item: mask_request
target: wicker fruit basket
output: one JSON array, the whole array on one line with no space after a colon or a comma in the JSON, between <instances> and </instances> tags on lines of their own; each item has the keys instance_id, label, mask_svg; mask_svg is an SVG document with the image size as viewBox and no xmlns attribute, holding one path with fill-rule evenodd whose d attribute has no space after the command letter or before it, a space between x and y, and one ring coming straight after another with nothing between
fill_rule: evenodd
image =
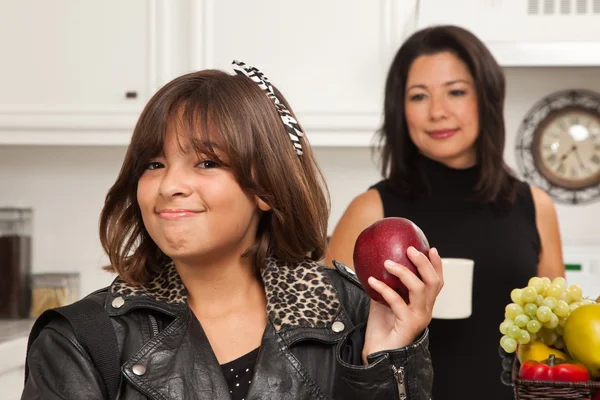
<instances>
[{"instance_id":1,"label":"wicker fruit basket","mask_svg":"<svg viewBox=\"0 0 600 400\"><path fill-rule=\"evenodd\" d=\"M546 399L592 399L596 391L600 389L600 382L595 381L579 382L536 381L519 379L519 374L520 364L516 356L514 357L511 375L511 379L516 400L533 399L539 400Z\"/></svg>"}]
</instances>

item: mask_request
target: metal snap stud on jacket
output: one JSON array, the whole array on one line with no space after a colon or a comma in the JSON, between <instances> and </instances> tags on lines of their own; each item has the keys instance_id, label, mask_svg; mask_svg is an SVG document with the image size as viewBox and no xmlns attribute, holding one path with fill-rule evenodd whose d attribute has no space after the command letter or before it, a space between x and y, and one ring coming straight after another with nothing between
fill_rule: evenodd
<instances>
[{"instance_id":1,"label":"metal snap stud on jacket","mask_svg":"<svg viewBox=\"0 0 600 400\"><path fill-rule=\"evenodd\" d=\"M332 325L331 329L336 333L341 332L345 329L345 325L340 321L335 321Z\"/></svg>"},{"instance_id":2,"label":"metal snap stud on jacket","mask_svg":"<svg viewBox=\"0 0 600 400\"><path fill-rule=\"evenodd\" d=\"M123 298L123 297L120 296L114 299L113 300L111 304L113 308L120 308L124 305L125 301Z\"/></svg>"},{"instance_id":3,"label":"metal snap stud on jacket","mask_svg":"<svg viewBox=\"0 0 600 400\"><path fill-rule=\"evenodd\" d=\"M132 366L132 371L135 375L140 376L144 375L146 372L146 368L144 365L140 364L136 364Z\"/></svg>"}]
</instances>

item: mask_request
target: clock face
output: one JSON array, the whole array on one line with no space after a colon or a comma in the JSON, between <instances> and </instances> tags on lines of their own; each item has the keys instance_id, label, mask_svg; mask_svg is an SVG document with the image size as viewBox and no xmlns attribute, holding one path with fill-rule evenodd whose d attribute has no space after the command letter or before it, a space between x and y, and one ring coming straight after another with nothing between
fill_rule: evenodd
<instances>
[{"instance_id":1,"label":"clock face","mask_svg":"<svg viewBox=\"0 0 600 400\"><path fill-rule=\"evenodd\" d=\"M553 116L549 116L546 121L534 134L532 150L536 166L541 173L553 184L570 189L584 189L600 182L600 114L594 114L588 111L580 109L572 109L556 112Z\"/></svg>"},{"instance_id":2,"label":"clock face","mask_svg":"<svg viewBox=\"0 0 600 400\"><path fill-rule=\"evenodd\" d=\"M583 90L572 90L555 93L543 99L530 110L521 124L517 137L517 159L520 171L526 181L543 189L558 202L570 204L586 203L600 199L600 94Z\"/></svg>"}]
</instances>

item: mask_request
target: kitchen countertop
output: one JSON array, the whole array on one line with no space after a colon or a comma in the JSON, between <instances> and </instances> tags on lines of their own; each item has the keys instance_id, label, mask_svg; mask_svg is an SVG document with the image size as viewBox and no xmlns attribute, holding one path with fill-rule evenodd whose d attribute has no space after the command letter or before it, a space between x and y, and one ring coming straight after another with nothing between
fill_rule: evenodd
<instances>
[{"instance_id":1,"label":"kitchen countertop","mask_svg":"<svg viewBox=\"0 0 600 400\"><path fill-rule=\"evenodd\" d=\"M28 335L34 322L34 319L11 320L0 319L0 374L4 373L8 371L23 367L25 363L26 351Z\"/></svg>"},{"instance_id":2,"label":"kitchen countertop","mask_svg":"<svg viewBox=\"0 0 600 400\"><path fill-rule=\"evenodd\" d=\"M33 324L34 320L32 319L24 319L16 320L4 319L0 319L0 344L16 339L28 336Z\"/></svg>"}]
</instances>

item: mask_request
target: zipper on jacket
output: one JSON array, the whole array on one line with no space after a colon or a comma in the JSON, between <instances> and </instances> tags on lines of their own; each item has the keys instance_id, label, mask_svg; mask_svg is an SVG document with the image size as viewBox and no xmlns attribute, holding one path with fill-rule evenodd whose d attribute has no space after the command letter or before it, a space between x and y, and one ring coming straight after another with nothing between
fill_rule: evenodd
<instances>
[{"instance_id":1,"label":"zipper on jacket","mask_svg":"<svg viewBox=\"0 0 600 400\"><path fill-rule=\"evenodd\" d=\"M399 395L401 400L406 400L407 398L406 388L405 383L405 377L404 368L402 367L399 368L392 364L392 368L394 376L397 382L398 386Z\"/></svg>"},{"instance_id":2,"label":"zipper on jacket","mask_svg":"<svg viewBox=\"0 0 600 400\"><path fill-rule=\"evenodd\" d=\"M156 318L151 314L149 314L149 316L152 332L152 337L156 336L159 332L158 328L158 324Z\"/></svg>"}]
</instances>

